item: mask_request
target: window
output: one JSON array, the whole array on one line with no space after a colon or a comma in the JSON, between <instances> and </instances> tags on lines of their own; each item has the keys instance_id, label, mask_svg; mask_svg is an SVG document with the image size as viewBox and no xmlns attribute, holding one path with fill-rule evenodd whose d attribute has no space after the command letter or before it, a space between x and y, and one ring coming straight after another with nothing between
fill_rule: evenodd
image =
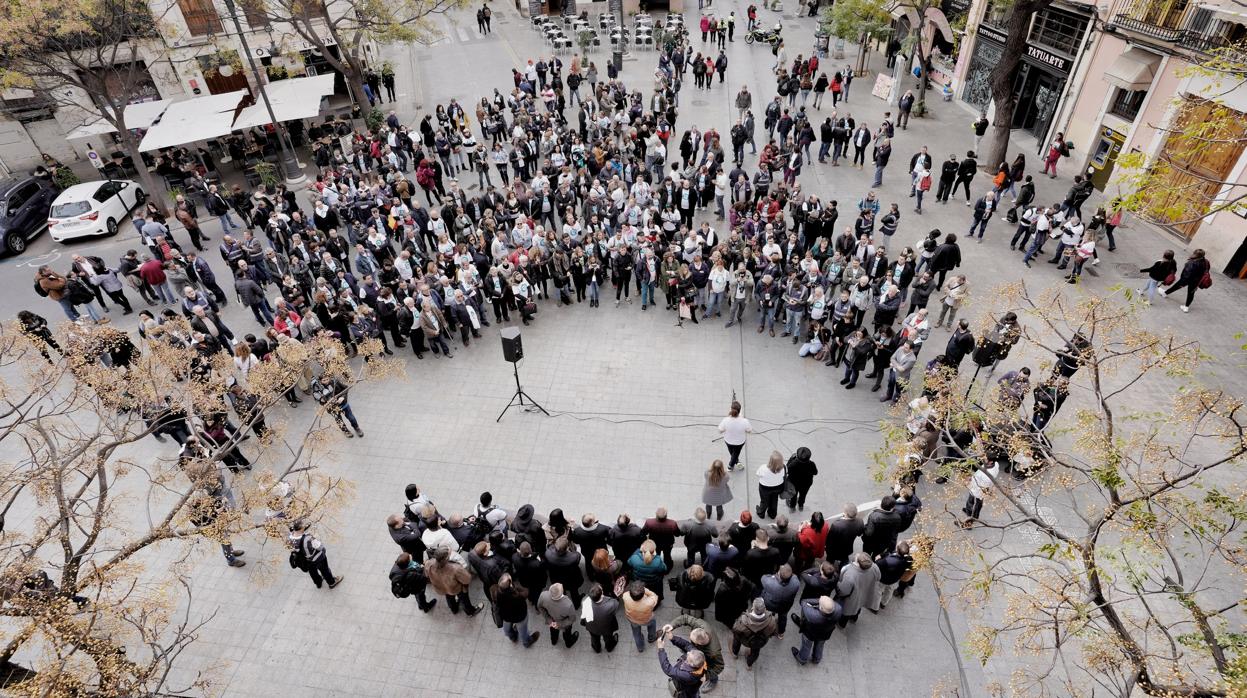
<instances>
[{"instance_id":1,"label":"window","mask_svg":"<svg viewBox=\"0 0 1247 698\"><path fill-rule=\"evenodd\" d=\"M1147 95L1147 90L1131 91L1118 88L1109 109L1109 113L1120 117L1128 121L1134 121L1138 114Z\"/></svg>"},{"instance_id":2,"label":"window","mask_svg":"<svg viewBox=\"0 0 1247 698\"><path fill-rule=\"evenodd\" d=\"M989 2L985 9L982 23L999 27L1004 27L1011 5L1009 2Z\"/></svg>"},{"instance_id":3,"label":"window","mask_svg":"<svg viewBox=\"0 0 1247 698\"><path fill-rule=\"evenodd\" d=\"M222 26L220 17L211 0L178 0L178 5L185 19L190 34L195 37L222 33Z\"/></svg>"},{"instance_id":4,"label":"window","mask_svg":"<svg viewBox=\"0 0 1247 698\"><path fill-rule=\"evenodd\" d=\"M327 12L323 0L294 0L291 6L292 14L306 21L318 19L327 19Z\"/></svg>"},{"instance_id":5,"label":"window","mask_svg":"<svg viewBox=\"0 0 1247 698\"><path fill-rule=\"evenodd\" d=\"M1034 20L1029 38L1031 42L1046 46L1068 55L1076 55L1077 46L1082 37L1088 20L1085 16L1050 8L1039 13Z\"/></svg>"},{"instance_id":6,"label":"window","mask_svg":"<svg viewBox=\"0 0 1247 698\"><path fill-rule=\"evenodd\" d=\"M101 203L107 202L111 198L116 195L120 188L120 184L116 182L107 182L100 186L92 198Z\"/></svg>"},{"instance_id":7,"label":"window","mask_svg":"<svg viewBox=\"0 0 1247 698\"><path fill-rule=\"evenodd\" d=\"M37 184L30 182L17 186L10 195L7 202L7 210L11 214L16 212L36 194L39 188Z\"/></svg>"}]
</instances>

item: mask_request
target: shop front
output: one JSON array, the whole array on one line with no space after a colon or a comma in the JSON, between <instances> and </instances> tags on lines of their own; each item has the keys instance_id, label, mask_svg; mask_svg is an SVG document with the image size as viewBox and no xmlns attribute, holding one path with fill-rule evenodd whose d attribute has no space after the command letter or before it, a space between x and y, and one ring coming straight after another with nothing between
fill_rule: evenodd
<instances>
[{"instance_id":1,"label":"shop front","mask_svg":"<svg viewBox=\"0 0 1247 698\"><path fill-rule=\"evenodd\" d=\"M1012 128L1026 131L1037 139L1044 140L1047 135L1070 73L1073 58L1032 42L1027 44L1014 80L1014 94L1016 101ZM991 99L990 74L1002 57L1006 33L992 26L981 23L976 33L977 39L962 94L963 101L984 109Z\"/></svg>"}]
</instances>

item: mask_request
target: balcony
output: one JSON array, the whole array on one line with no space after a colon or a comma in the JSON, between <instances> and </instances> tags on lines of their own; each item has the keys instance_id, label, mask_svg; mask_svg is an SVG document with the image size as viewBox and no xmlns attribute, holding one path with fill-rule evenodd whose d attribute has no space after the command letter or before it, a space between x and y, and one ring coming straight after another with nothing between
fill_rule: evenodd
<instances>
[{"instance_id":1,"label":"balcony","mask_svg":"<svg viewBox=\"0 0 1247 698\"><path fill-rule=\"evenodd\" d=\"M1236 17L1221 14L1214 8L1198 5L1186 0L1122 0L1113 8L1112 21L1119 29L1160 42L1170 43L1205 57L1230 52L1232 59L1247 60L1240 48L1247 43L1247 27L1236 21Z\"/></svg>"},{"instance_id":2,"label":"balcony","mask_svg":"<svg viewBox=\"0 0 1247 698\"><path fill-rule=\"evenodd\" d=\"M1185 0L1125 0L1117 3L1112 12L1112 23L1125 30L1163 42L1177 42L1185 32L1187 9L1195 10L1197 6Z\"/></svg>"}]
</instances>

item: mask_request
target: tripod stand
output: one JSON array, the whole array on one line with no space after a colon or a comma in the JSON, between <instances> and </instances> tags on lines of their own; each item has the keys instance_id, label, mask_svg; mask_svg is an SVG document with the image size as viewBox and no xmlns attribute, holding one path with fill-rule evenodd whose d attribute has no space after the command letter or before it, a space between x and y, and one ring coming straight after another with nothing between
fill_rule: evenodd
<instances>
[{"instance_id":1,"label":"tripod stand","mask_svg":"<svg viewBox=\"0 0 1247 698\"><path fill-rule=\"evenodd\" d=\"M547 416L550 416L549 412L528 395L522 388L520 382L518 374L518 362L512 362L514 373L516 389L509 403L500 414L496 420L499 423L508 410L517 405L517 400L519 406L528 412L539 410ZM527 397L528 403L524 402Z\"/></svg>"}]
</instances>

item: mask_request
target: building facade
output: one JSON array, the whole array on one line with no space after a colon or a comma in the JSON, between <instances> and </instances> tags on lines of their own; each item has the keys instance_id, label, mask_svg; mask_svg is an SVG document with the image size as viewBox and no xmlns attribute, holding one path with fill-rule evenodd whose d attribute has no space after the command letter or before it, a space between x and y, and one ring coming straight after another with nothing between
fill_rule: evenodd
<instances>
[{"instance_id":1,"label":"building facade","mask_svg":"<svg viewBox=\"0 0 1247 698\"><path fill-rule=\"evenodd\" d=\"M1012 127L1016 132L1023 132L1040 144L1048 142L1057 129L1063 113L1067 112L1093 30L1094 7L1086 3L1059 0L1035 15L1031 22L1025 51L1014 81L1014 93L1017 99ZM967 15L969 19L955 70L954 89L957 99L974 109L988 110L991 100L990 74L1002 56L1007 33L1005 24L1009 4L990 0L976 0Z\"/></svg>"},{"instance_id":2,"label":"building facade","mask_svg":"<svg viewBox=\"0 0 1247 698\"><path fill-rule=\"evenodd\" d=\"M142 88L131 95L131 103L165 99L177 100L254 88L237 31L225 0L149 0L152 16L159 18L159 36L140 46L142 61L135 65L146 72L146 79L135 80ZM10 90L0 94L0 172L25 170L39 162L43 152L66 162L85 157L88 145L102 152L116 143L112 134L81 135L83 126L95 119L81 110L64 108L65 97L27 90ZM252 3L237 3L238 19L259 69L269 74L267 79L337 73L322 54L295 33L290 26L267 22L263 12L256 12ZM338 74L334 92L348 94L344 78ZM73 95L73 103L91 104L89 96ZM374 47L365 46L365 56L375 55ZM341 7L344 3L331 3L330 7Z\"/></svg>"},{"instance_id":3,"label":"building facade","mask_svg":"<svg viewBox=\"0 0 1247 698\"><path fill-rule=\"evenodd\" d=\"M1081 146L1072 161L1089 173L1096 187L1110 196L1124 193L1117 161L1123 153L1141 153L1151 165L1164 161L1157 181L1150 183L1149 194L1160 198L1161 205L1149 217L1175 236L1175 242L1205 250L1214 268L1234 278L1247 278L1247 206L1216 210L1247 191L1247 90L1238 79L1222 81L1193 68L1220 54L1240 66L1247 65L1247 55L1240 54L1247 40L1247 10L1233 0L1215 0L1198 4L1187 0L1118 0L1099 16L1103 23L1089 55L1087 74L1079 89L1068 122L1063 124L1067 137ZM1217 138L1225 143L1193 153L1171 134L1208 117L1215 109L1227 130ZM1184 205L1165 207L1165 197L1185 197ZM1200 219L1199 212L1217 211Z\"/></svg>"}]
</instances>

